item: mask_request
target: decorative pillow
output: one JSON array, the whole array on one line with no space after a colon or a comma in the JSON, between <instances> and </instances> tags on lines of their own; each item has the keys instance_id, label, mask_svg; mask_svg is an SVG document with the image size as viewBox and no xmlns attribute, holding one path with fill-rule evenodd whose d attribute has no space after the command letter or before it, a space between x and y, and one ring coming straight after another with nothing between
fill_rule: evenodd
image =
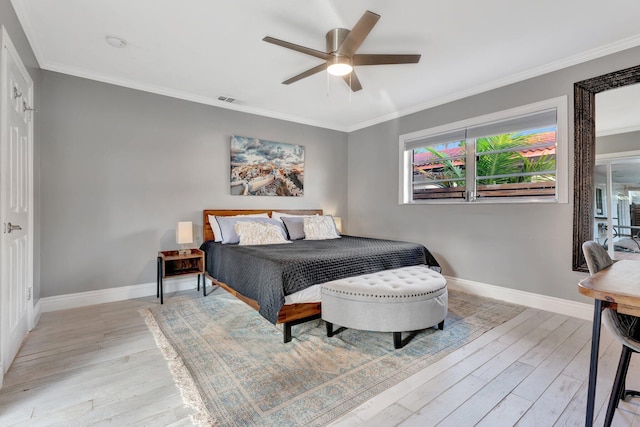
<instances>
[{"instance_id":1,"label":"decorative pillow","mask_svg":"<svg viewBox=\"0 0 640 427\"><path fill-rule=\"evenodd\" d=\"M239 237L234 228L236 223L242 221L253 221L261 223L269 223L274 224L282 229L283 236L286 236L282 222L270 218L258 217L227 217L217 216L216 219L221 231L221 243L226 244L235 243L239 243Z\"/></svg>"},{"instance_id":2,"label":"decorative pillow","mask_svg":"<svg viewBox=\"0 0 640 427\"><path fill-rule=\"evenodd\" d=\"M221 242L222 238L221 231L218 223L216 219L217 217L212 215L208 215L209 223L214 233L214 242ZM267 213L262 213L258 214L241 215L233 216L228 216L232 218L243 217L252 217L267 218L269 217Z\"/></svg>"},{"instance_id":3,"label":"decorative pillow","mask_svg":"<svg viewBox=\"0 0 640 427\"><path fill-rule=\"evenodd\" d=\"M282 226L270 223L264 223L252 221L238 221L234 227L236 232L239 237L239 245L259 245L278 244L293 243L286 239Z\"/></svg>"},{"instance_id":4,"label":"decorative pillow","mask_svg":"<svg viewBox=\"0 0 640 427\"><path fill-rule=\"evenodd\" d=\"M305 238L304 227L304 217L281 217L280 220L282 220L285 226L288 236L289 240L300 240Z\"/></svg>"},{"instance_id":5,"label":"decorative pillow","mask_svg":"<svg viewBox=\"0 0 640 427\"><path fill-rule=\"evenodd\" d=\"M328 215L324 216L315 215L317 216L313 216L304 218L304 226L305 240L320 240L340 238L332 216Z\"/></svg>"}]
</instances>

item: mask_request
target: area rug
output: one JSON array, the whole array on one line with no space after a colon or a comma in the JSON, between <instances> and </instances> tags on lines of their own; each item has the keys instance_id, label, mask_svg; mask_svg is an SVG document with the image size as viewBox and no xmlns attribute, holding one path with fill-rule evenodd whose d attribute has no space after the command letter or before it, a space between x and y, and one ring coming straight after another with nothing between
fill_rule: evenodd
<instances>
[{"instance_id":1,"label":"area rug","mask_svg":"<svg viewBox=\"0 0 640 427\"><path fill-rule=\"evenodd\" d=\"M457 292L449 292L449 312L442 331L433 328L419 332L401 349L393 349L392 333L368 332L348 329L331 338L326 337L324 322L317 320L293 327L293 342L282 343L282 328L271 324L244 303L225 293L217 292L204 298L180 302L141 311L169 365L185 402L196 410L191 420L201 426L324 426L369 399L426 367L523 311L525 307Z\"/></svg>"}]
</instances>

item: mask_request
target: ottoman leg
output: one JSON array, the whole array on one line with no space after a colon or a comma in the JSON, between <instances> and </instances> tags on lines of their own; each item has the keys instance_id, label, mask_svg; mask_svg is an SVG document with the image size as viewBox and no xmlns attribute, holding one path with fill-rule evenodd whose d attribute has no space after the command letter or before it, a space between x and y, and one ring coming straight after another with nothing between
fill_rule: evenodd
<instances>
[{"instance_id":1,"label":"ottoman leg","mask_svg":"<svg viewBox=\"0 0 640 427\"><path fill-rule=\"evenodd\" d=\"M443 330L444 328L444 320L442 321L438 324L438 328L439 330Z\"/></svg>"},{"instance_id":2,"label":"ottoman leg","mask_svg":"<svg viewBox=\"0 0 640 427\"><path fill-rule=\"evenodd\" d=\"M326 325L327 337L332 337L334 334L333 329L333 325L331 322L327 322L326 320Z\"/></svg>"},{"instance_id":3,"label":"ottoman leg","mask_svg":"<svg viewBox=\"0 0 640 427\"><path fill-rule=\"evenodd\" d=\"M402 345L401 332L393 332L394 349L398 349L402 347Z\"/></svg>"}]
</instances>

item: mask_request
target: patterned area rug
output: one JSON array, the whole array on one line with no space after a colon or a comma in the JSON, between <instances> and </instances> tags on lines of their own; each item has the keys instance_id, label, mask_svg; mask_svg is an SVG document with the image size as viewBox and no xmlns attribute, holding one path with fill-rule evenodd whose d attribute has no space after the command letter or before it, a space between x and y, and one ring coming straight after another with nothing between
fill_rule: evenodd
<instances>
[{"instance_id":1,"label":"patterned area rug","mask_svg":"<svg viewBox=\"0 0 640 427\"><path fill-rule=\"evenodd\" d=\"M433 328L419 332L403 349L393 350L393 334L348 330L328 339L321 319L293 327L294 340L283 345L281 327L272 325L244 303L220 291L204 298L171 304L141 311L167 360L186 403L196 409L193 422L202 426L322 426L348 412L362 403L473 340L487 331L522 312L524 307L457 292L449 292L449 311L443 332Z\"/></svg>"}]
</instances>

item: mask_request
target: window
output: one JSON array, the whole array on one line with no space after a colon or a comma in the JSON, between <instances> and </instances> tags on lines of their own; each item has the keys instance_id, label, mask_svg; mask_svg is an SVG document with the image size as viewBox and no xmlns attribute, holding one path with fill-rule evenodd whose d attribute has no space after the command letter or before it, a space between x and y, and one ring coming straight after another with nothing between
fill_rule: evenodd
<instances>
[{"instance_id":1,"label":"window","mask_svg":"<svg viewBox=\"0 0 640 427\"><path fill-rule=\"evenodd\" d=\"M400 136L401 182L401 203L536 202L567 202L566 113L566 96L556 99L409 134Z\"/></svg>"}]
</instances>

